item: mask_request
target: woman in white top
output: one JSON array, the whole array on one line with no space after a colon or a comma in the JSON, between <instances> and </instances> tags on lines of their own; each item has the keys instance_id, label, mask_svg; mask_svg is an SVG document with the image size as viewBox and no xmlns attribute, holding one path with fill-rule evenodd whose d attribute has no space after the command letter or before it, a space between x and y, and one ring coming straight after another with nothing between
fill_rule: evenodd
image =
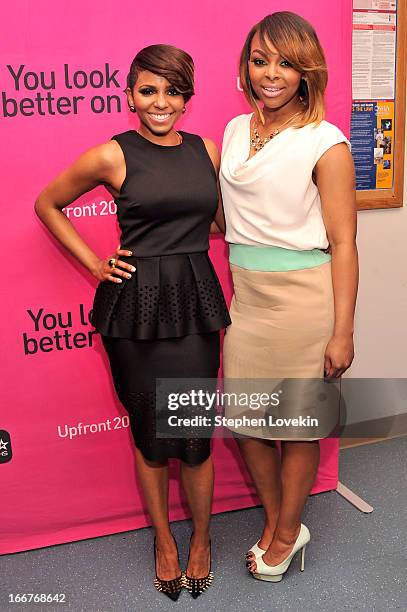
<instances>
[{"instance_id":1,"label":"woman in white top","mask_svg":"<svg viewBox=\"0 0 407 612\"><path fill-rule=\"evenodd\" d=\"M230 262L234 285L231 313L232 323L225 336L224 351L225 384L231 386L231 379L273 379L285 382L289 401L279 403L279 416L305 416L310 406L309 397L321 399L311 384L301 396L286 384L289 379L323 382L325 377L340 377L353 361L353 322L358 280L354 171L349 142L337 127L324 120L324 93L327 82L327 69L323 51L313 27L301 17L289 12L279 12L266 17L252 28L242 50L240 68L241 85L254 112L236 117L229 122L225 132L220 175L226 222L226 239L230 244ZM247 554L247 565L255 578L279 582L296 552L301 549L303 570L305 546L310 539L309 530L301 522L301 515L315 478L319 461L319 439L327 436L332 428L308 426L302 430L297 419L297 428L254 427L237 440L265 511L265 524L260 539ZM276 439L281 440L281 458L274 443Z\"/></svg>"}]
</instances>

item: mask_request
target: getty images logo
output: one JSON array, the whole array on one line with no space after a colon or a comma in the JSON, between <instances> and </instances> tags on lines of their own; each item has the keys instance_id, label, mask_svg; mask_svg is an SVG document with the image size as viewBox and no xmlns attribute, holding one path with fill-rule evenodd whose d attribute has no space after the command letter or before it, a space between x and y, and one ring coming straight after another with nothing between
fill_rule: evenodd
<instances>
[{"instance_id":1,"label":"getty images logo","mask_svg":"<svg viewBox=\"0 0 407 612\"><path fill-rule=\"evenodd\" d=\"M12 452L10 436L8 432L4 430L0 430L0 464L8 462L12 459Z\"/></svg>"}]
</instances>

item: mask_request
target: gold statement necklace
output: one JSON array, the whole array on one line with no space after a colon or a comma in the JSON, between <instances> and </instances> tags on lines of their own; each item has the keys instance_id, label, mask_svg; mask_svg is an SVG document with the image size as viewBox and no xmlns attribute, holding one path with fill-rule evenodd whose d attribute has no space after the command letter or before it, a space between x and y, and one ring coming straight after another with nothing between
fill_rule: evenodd
<instances>
[{"instance_id":1,"label":"gold statement necklace","mask_svg":"<svg viewBox=\"0 0 407 612\"><path fill-rule=\"evenodd\" d=\"M267 142L271 141L274 137L280 133L282 127L283 127L293 120L296 117L302 113L298 112L293 115L286 121L268 135L263 138L259 136L257 121L254 121L252 130L253 134L250 141L251 147L255 149L256 152L261 150Z\"/></svg>"}]
</instances>

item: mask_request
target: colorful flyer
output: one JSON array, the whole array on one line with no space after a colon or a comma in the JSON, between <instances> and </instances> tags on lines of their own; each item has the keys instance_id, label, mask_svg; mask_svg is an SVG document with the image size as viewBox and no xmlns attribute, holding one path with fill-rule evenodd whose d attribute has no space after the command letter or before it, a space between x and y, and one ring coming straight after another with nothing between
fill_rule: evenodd
<instances>
[{"instance_id":1,"label":"colorful flyer","mask_svg":"<svg viewBox=\"0 0 407 612\"><path fill-rule=\"evenodd\" d=\"M394 126L394 100L384 100L364 101L354 101L352 107L351 136L352 151L356 173L356 190L384 189L391 189L393 185Z\"/></svg>"}]
</instances>

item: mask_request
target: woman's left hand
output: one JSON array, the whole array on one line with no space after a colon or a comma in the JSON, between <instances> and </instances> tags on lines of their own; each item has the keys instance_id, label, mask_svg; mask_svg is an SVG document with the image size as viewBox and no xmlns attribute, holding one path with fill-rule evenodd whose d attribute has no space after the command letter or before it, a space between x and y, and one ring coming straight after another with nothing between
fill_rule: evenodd
<instances>
[{"instance_id":1,"label":"woman's left hand","mask_svg":"<svg viewBox=\"0 0 407 612\"><path fill-rule=\"evenodd\" d=\"M353 336L351 335L347 336L335 335L329 341L325 351L324 367L325 377L332 377L339 378L350 366L354 357L354 351Z\"/></svg>"}]
</instances>

